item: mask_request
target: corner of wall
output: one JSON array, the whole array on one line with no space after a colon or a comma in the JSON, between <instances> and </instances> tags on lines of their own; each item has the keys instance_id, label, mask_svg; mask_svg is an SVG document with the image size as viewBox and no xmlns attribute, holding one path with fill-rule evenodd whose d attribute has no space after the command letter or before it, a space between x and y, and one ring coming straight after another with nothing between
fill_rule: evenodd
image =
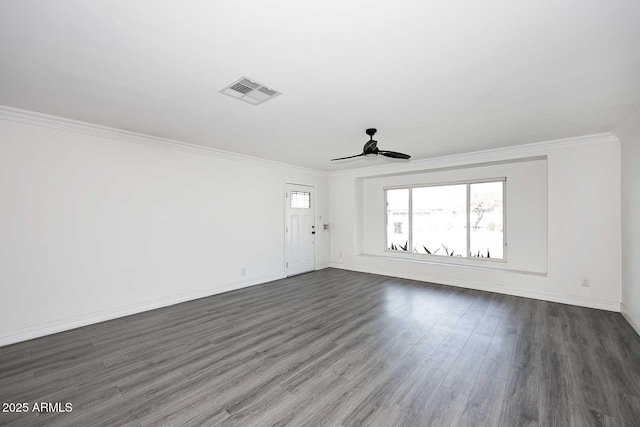
<instances>
[{"instance_id":1,"label":"corner of wall","mask_svg":"<svg viewBox=\"0 0 640 427\"><path fill-rule=\"evenodd\" d=\"M640 184L640 174L637 168L637 163L640 159L640 108L615 128L613 132L620 142L620 156L621 202L621 232L622 240L621 244L622 302L621 312L625 318L640 336L640 269L635 262L640 254L640 228L635 220L640 204L640 196L638 196L637 189Z\"/></svg>"},{"instance_id":2,"label":"corner of wall","mask_svg":"<svg viewBox=\"0 0 640 427\"><path fill-rule=\"evenodd\" d=\"M627 321L633 328L640 337L640 320L636 318L625 304L624 301L621 305L621 313L623 316Z\"/></svg>"}]
</instances>

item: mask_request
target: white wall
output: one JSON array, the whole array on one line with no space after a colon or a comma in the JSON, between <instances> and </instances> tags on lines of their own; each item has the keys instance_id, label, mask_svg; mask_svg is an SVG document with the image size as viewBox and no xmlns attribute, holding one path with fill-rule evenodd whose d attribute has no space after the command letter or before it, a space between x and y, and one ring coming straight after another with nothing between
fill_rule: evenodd
<instances>
[{"instance_id":1,"label":"white wall","mask_svg":"<svg viewBox=\"0 0 640 427\"><path fill-rule=\"evenodd\" d=\"M0 116L0 307L0 345L177 302L284 277L284 184L288 182L316 185L318 225L316 267L328 267L329 236L319 225L328 221L327 176L323 173L140 137L121 132L35 115L14 114L5 110ZM247 276L240 276L244 266Z\"/></svg>"},{"instance_id":2,"label":"white wall","mask_svg":"<svg viewBox=\"0 0 640 427\"><path fill-rule=\"evenodd\" d=\"M622 312L640 335L640 224L638 220L640 209L640 110L614 131L621 141L622 217Z\"/></svg>"},{"instance_id":3,"label":"white wall","mask_svg":"<svg viewBox=\"0 0 640 427\"><path fill-rule=\"evenodd\" d=\"M620 182L620 143L612 134L606 134L489 151L389 166L368 168L332 174L329 187L332 227L331 250L331 266L342 268L486 290L618 311L621 303ZM528 267L519 272L485 267L476 260L476 266L445 264L402 259L378 253L371 255L363 236L372 233L382 233L382 230L367 230L365 224L376 223L363 218L370 213L360 205L365 204L362 195L368 185L362 183L371 179L387 182L405 174L424 174L434 169L470 166L493 161L503 162L533 156L547 156L547 227L546 270ZM511 230L509 196L507 202L507 235L522 230ZM581 287L582 277L590 278L591 287ZM536 203L538 192L531 194L531 203ZM528 187L524 186L522 195L527 196ZM494 178L494 170L486 176ZM509 251L519 250L510 245Z\"/></svg>"}]
</instances>

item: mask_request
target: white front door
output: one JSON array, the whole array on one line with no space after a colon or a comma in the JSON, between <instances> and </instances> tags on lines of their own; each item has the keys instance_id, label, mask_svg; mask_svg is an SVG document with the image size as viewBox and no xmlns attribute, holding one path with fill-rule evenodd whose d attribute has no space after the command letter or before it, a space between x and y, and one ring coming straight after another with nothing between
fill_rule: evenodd
<instances>
[{"instance_id":1,"label":"white front door","mask_svg":"<svg viewBox=\"0 0 640 427\"><path fill-rule=\"evenodd\" d=\"M286 239L287 251L286 270L287 276L290 276L315 270L315 209L314 188L309 186L287 184L286 193Z\"/></svg>"}]
</instances>

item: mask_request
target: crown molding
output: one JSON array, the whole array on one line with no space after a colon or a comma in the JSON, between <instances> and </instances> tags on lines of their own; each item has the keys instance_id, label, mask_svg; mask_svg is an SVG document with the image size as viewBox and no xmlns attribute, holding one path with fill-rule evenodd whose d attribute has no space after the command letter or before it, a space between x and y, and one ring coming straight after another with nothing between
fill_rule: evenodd
<instances>
[{"instance_id":1,"label":"crown molding","mask_svg":"<svg viewBox=\"0 0 640 427\"><path fill-rule=\"evenodd\" d=\"M114 140L145 145L157 148L180 151L200 155L291 172L328 176L328 172L255 157L184 142L95 124L87 122L6 106L0 104L0 120L8 121L48 128Z\"/></svg>"},{"instance_id":2,"label":"crown molding","mask_svg":"<svg viewBox=\"0 0 640 427\"><path fill-rule=\"evenodd\" d=\"M439 168L445 168L491 162L511 161L545 155L552 151L598 144L615 143L619 142L618 138L612 133L595 134L505 147L417 160L399 164L379 165L331 172L330 176L341 176L368 177L401 173L416 172Z\"/></svg>"},{"instance_id":3,"label":"crown molding","mask_svg":"<svg viewBox=\"0 0 640 427\"><path fill-rule=\"evenodd\" d=\"M157 148L180 151L200 155L291 172L311 174L319 176L345 176L362 177L422 171L436 168L462 166L486 162L513 160L546 154L550 151L588 145L619 142L618 138L612 133L601 133L498 148L410 161L408 163L381 165L335 171L326 171L298 166L189 143L105 126L96 124L7 106L0 104L0 120L20 123L120 141L145 145Z\"/></svg>"}]
</instances>

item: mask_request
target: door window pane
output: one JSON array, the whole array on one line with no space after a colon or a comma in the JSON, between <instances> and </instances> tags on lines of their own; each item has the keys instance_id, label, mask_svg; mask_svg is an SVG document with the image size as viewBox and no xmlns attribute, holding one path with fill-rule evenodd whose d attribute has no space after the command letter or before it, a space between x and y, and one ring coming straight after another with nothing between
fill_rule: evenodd
<instances>
[{"instance_id":1,"label":"door window pane","mask_svg":"<svg viewBox=\"0 0 640 427\"><path fill-rule=\"evenodd\" d=\"M303 192L291 191L291 208L297 208L310 209L310 192Z\"/></svg>"},{"instance_id":2,"label":"door window pane","mask_svg":"<svg viewBox=\"0 0 640 427\"><path fill-rule=\"evenodd\" d=\"M386 194L387 236L387 249L405 251L410 250L408 246L409 230L409 189L400 189L396 190L387 190Z\"/></svg>"},{"instance_id":3,"label":"door window pane","mask_svg":"<svg viewBox=\"0 0 640 427\"><path fill-rule=\"evenodd\" d=\"M503 202L503 188L504 182L490 182L482 183L470 184L470 253L472 257L503 259L504 253L504 225Z\"/></svg>"},{"instance_id":4,"label":"door window pane","mask_svg":"<svg viewBox=\"0 0 640 427\"><path fill-rule=\"evenodd\" d=\"M466 226L467 222L466 211L466 185L447 185L412 189L412 220L413 234L412 242L415 252L443 256L467 256L467 249Z\"/></svg>"}]
</instances>

